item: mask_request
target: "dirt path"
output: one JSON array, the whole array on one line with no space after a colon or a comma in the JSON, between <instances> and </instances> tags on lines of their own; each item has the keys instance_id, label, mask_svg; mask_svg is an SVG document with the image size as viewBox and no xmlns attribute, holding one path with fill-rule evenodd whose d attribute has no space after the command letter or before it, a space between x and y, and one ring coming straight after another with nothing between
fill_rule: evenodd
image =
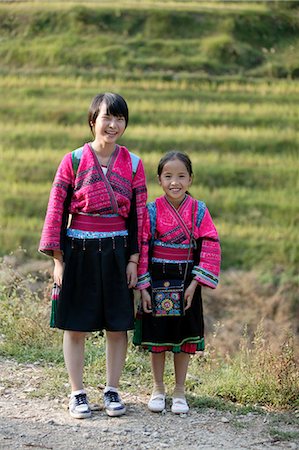
<instances>
[{"instance_id":1,"label":"dirt path","mask_svg":"<svg viewBox=\"0 0 299 450\"><path fill-rule=\"evenodd\" d=\"M165 414L149 413L146 406L147 398L143 396L123 396L128 408L127 414L119 418L108 418L100 406L94 411L91 419L79 421L71 418L67 411L67 399L51 400L47 398L40 399L32 398L32 394L42 377L43 367L32 364L20 364L0 358L0 449L24 449L28 448L45 449L107 449L111 448L128 449L247 449L299 449L295 440L283 441L271 437L271 429L276 428L281 433L293 433L299 431L298 421L294 414L294 420L282 420L283 415L263 415L252 413L237 415L212 409L204 410L192 409L189 415L173 416L168 405Z\"/></svg>"}]
</instances>

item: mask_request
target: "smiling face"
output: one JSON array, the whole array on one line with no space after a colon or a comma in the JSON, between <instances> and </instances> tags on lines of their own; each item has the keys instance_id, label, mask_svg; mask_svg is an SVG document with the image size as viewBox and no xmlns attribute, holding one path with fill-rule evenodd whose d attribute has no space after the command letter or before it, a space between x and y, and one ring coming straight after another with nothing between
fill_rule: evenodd
<instances>
[{"instance_id":1,"label":"smiling face","mask_svg":"<svg viewBox=\"0 0 299 450\"><path fill-rule=\"evenodd\" d=\"M117 116L110 114L107 107L106 102L102 102L95 122L93 125L94 132L96 141L100 142L102 145L109 144L113 144L121 137L125 130L126 124L125 117L121 115Z\"/></svg>"},{"instance_id":2,"label":"smiling face","mask_svg":"<svg viewBox=\"0 0 299 450\"><path fill-rule=\"evenodd\" d=\"M186 192L189 188L192 182L192 178L189 173L185 165L181 160L177 159L172 159L165 163L163 169L159 178L159 183L162 187L165 193L168 200L177 208L183 200L185 196Z\"/></svg>"}]
</instances>

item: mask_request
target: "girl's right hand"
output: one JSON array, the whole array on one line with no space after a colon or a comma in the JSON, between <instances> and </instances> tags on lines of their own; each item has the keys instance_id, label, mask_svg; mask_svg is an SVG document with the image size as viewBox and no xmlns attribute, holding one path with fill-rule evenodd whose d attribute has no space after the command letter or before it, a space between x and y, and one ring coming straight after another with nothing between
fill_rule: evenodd
<instances>
[{"instance_id":1,"label":"girl's right hand","mask_svg":"<svg viewBox=\"0 0 299 450\"><path fill-rule=\"evenodd\" d=\"M151 297L149 293L146 289L143 289L141 292L142 303L143 311L146 313L150 313L152 312Z\"/></svg>"},{"instance_id":2,"label":"girl's right hand","mask_svg":"<svg viewBox=\"0 0 299 450\"><path fill-rule=\"evenodd\" d=\"M53 275L54 281L57 285L61 287L62 283L63 276L64 270L64 265L62 256L61 252L54 252L54 268Z\"/></svg>"}]
</instances>

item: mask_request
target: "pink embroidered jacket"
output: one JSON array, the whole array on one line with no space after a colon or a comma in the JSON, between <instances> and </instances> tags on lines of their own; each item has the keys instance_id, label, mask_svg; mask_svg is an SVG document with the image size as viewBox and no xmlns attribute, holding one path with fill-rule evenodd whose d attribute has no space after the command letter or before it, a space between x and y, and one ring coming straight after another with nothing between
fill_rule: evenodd
<instances>
[{"instance_id":1,"label":"pink embroidered jacket","mask_svg":"<svg viewBox=\"0 0 299 450\"><path fill-rule=\"evenodd\" d=\"M195 279L201 284L213 288L217 286L220 269L221 255L221 250L217 231L214 225L210 214L205 204L187 195L177 211L165 196L159 197L153 202L148 204L144 216L140 257L140 263L138 269L138 278L137 289L143 289L149 287L151 283L151 279L149 271L149 254L152 254L152 262L164 262L173 263L186 262L188 259L188 250L190 242L190 235L192 228L192 210L193 208L194 226L193 234L194 238L197 242L197 248L193 251L195 263L192 270ZM189 260L194 259L191 256Z\"/></svg>"},{"instance_id":2,"label":"pink embroidered jacket","mask_svg":"<svg viewBox=\"0 0 299 450\"><path fill-rule=\"evenodd\" d=\"M89 144L85 144L83 148L67 154L63 158L56 173L50 194L47 211L39 247L39 251L52 256L54 250L63 250L63 238L65 234L66 217L70 214L82 213L102 215L117 214L127 219L129 215L132 201L136 204L137 223L135 227L137 234L138 247L140 248L142 223L147 197L146 183L144 169L142 162L137 156L131 153L123 146L117 146L110 159L106 175L105 176L96 156ZM75 174L73 160L76 151L81 150L78 168ZM138 248L135 248L132 253L138 252Z\"/></svg>"}]
</instances>

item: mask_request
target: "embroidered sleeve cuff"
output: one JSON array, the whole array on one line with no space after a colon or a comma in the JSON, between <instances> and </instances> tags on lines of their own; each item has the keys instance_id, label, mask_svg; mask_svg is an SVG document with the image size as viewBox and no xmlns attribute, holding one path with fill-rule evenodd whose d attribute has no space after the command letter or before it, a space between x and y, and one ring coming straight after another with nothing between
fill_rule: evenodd
<instances>
[{"instance_id":1,"label":"embroidered sleeve cuff","mask_svg":"<svg viewBox=\"0 0 299 450\"><path fill-rule=\"evenodd\" d=\"M199 266L194 266L192 272L196 281L201 284L209 287L213 289L216 288L219 280L217 276L211 272L206 270Z\"/></svg>"},{"instance_id":2,"label":"embroidered sleeve cuff","mask_svg":"<svg viewBox=\"0 0 299 450\"><path fill-rule=\"evenodd\" d=\"M144 273L146 274L141 275L138 277L138 281L135 287L136 289L141 290L146 288L150 286L151 284L151 280L149 272Z\"/></svg>"}]
</instances>

